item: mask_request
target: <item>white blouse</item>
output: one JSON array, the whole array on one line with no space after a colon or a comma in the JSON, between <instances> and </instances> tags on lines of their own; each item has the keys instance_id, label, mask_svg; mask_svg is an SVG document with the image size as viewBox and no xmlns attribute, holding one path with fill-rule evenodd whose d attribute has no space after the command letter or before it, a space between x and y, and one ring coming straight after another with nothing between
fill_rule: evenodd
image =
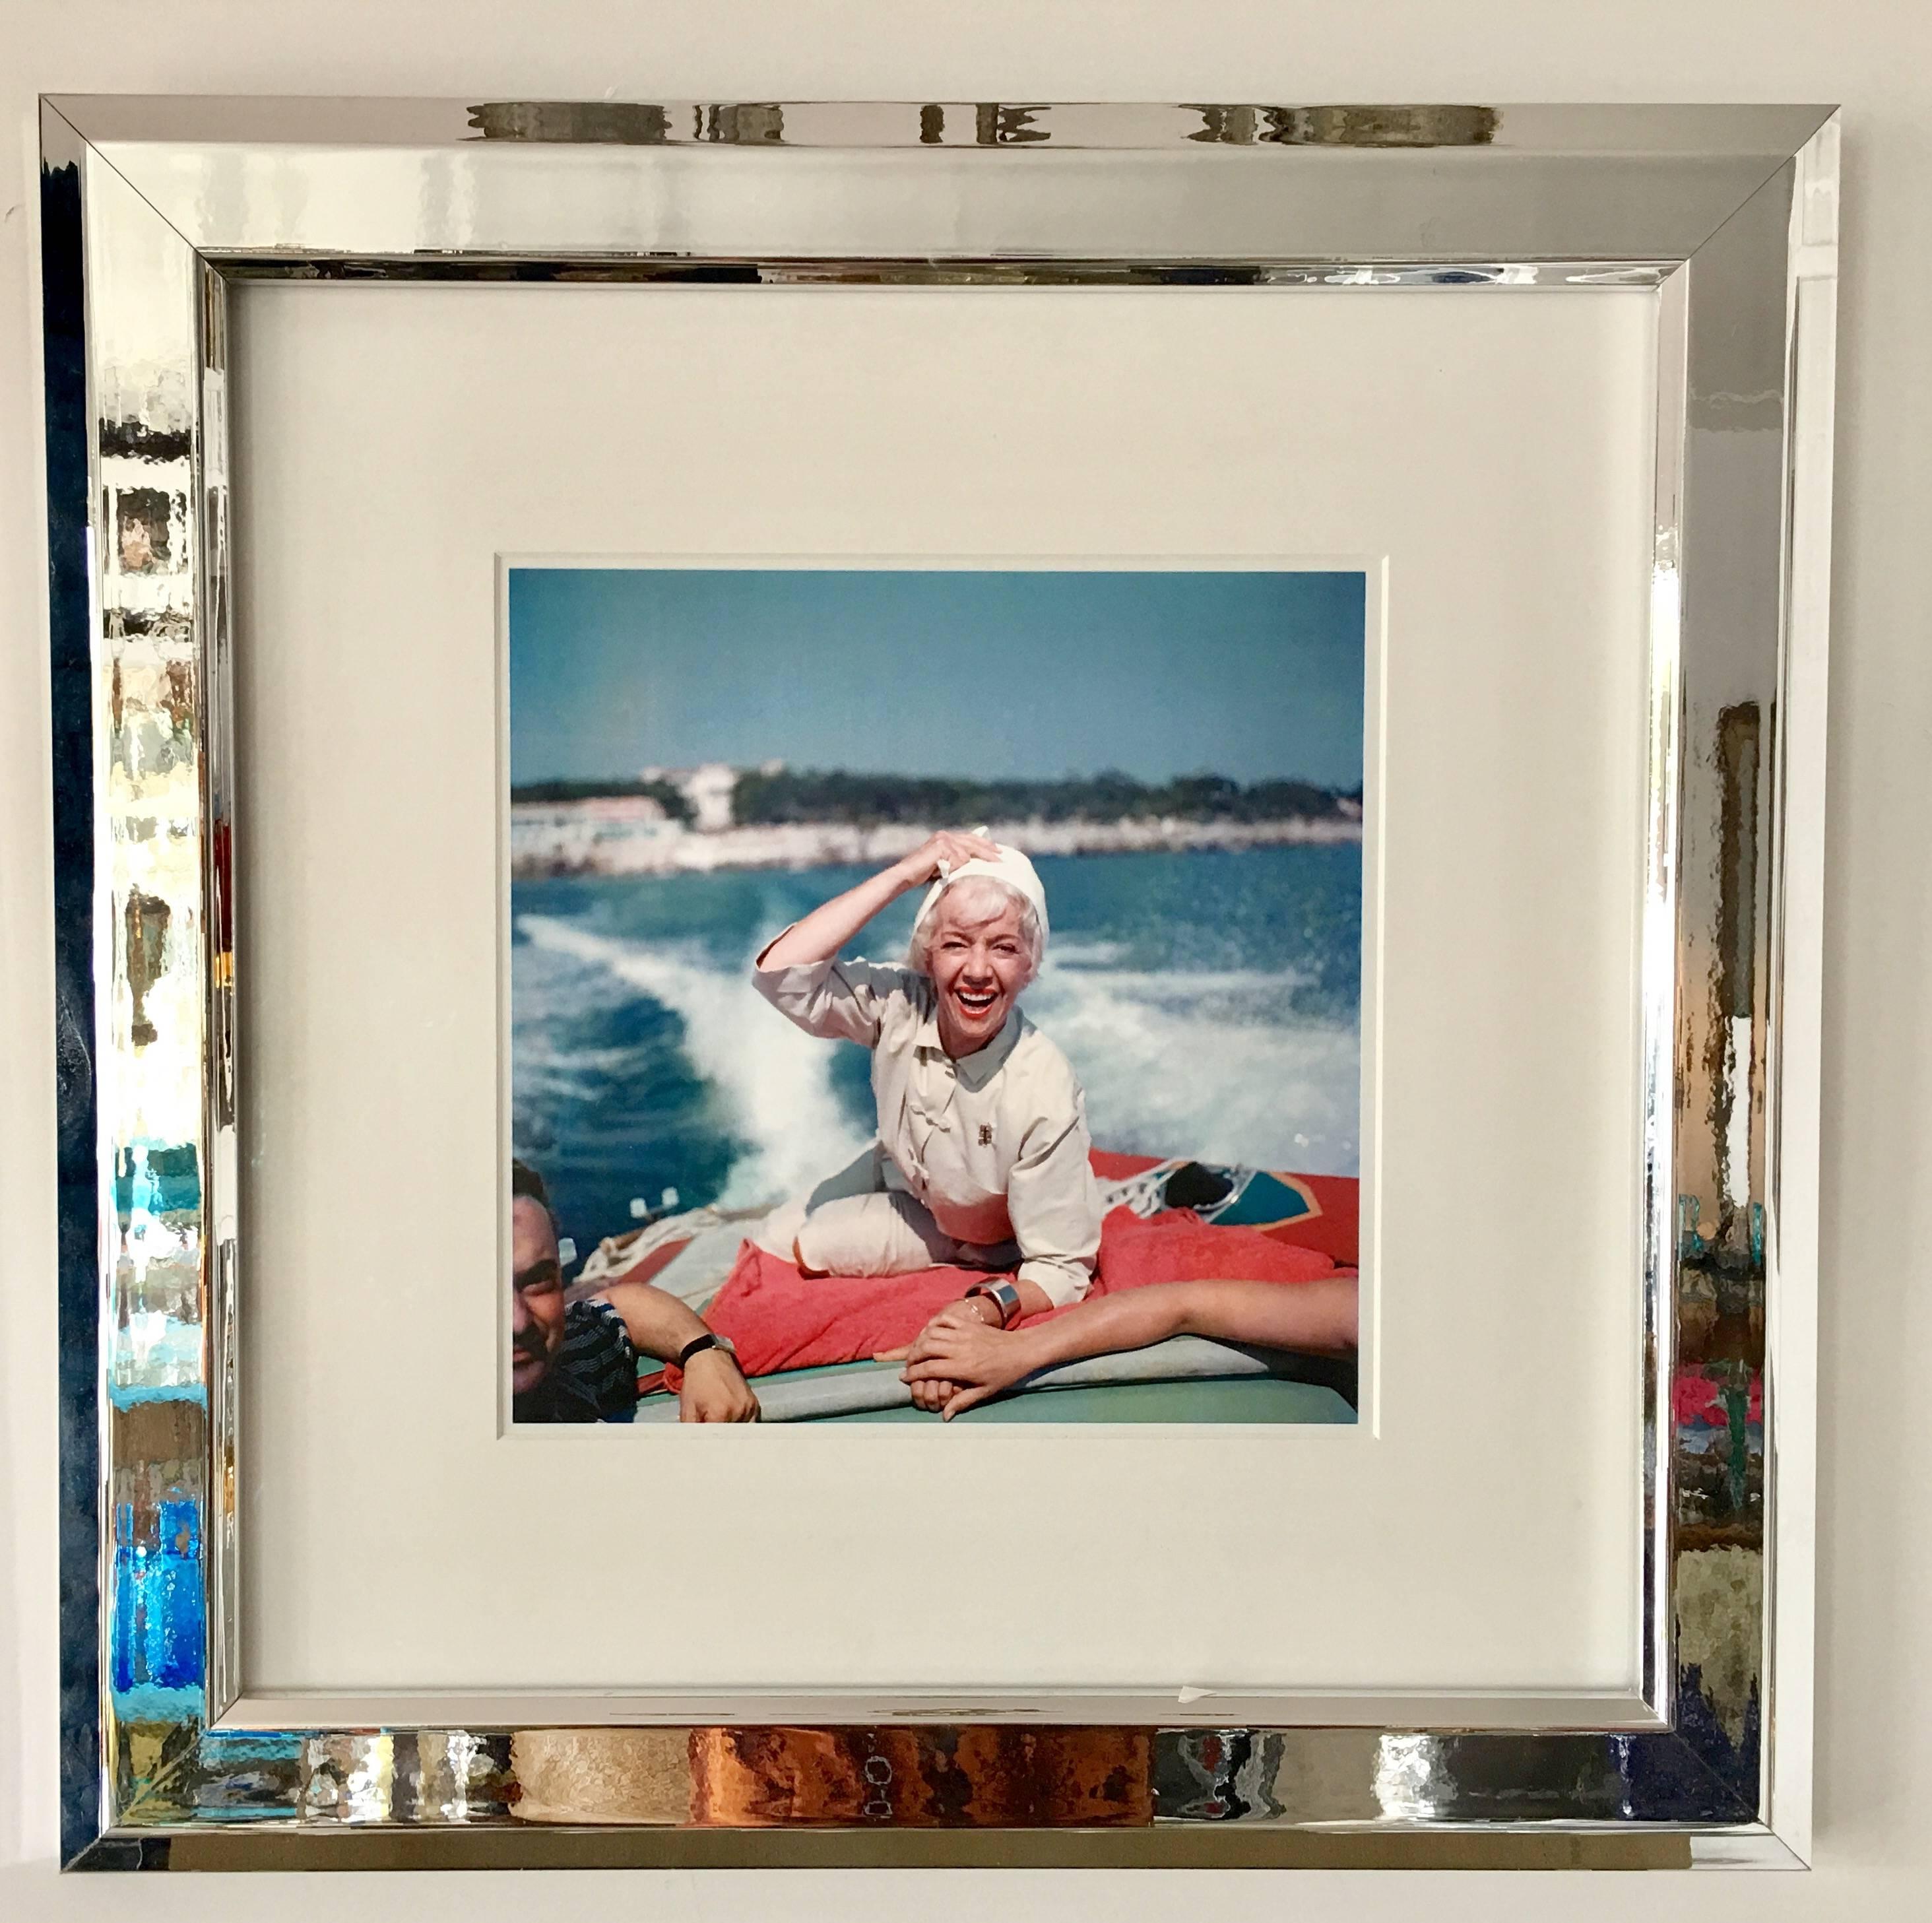
<instances>
[{"instance_id":1,"label":"white blouse","mask_svg":"<svg viewBox=\"0 0 1932 1923\"><path fill-rule=\"evenodd\" d=\"M910 968L851 959L753 970L758 991L800 1028L818 1037L848 1039L871 1049L880 1144L907 1190L929 1210L944 1233L958 1241L985 1246L1012 1242L1020 1251L1019 1278L1035 1282L1058 1306L1080 1300L1090 1286L1100 1244L1102 1212L1080 1083L1063 1052L1016 1007L992 1042L956 1061L944 1052L936 1022L937 995L928 979Z\"/></svg>"}]
</instances>

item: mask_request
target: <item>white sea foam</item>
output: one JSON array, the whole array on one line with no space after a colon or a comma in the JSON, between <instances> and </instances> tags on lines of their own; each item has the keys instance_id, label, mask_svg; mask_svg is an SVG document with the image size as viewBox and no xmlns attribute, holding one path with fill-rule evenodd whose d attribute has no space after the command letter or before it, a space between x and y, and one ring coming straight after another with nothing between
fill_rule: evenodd
<instances>
[{"instance_id":1,"label":"white sea foam","mask_svg":"<svg viewBox=\"0 0 1932 1923\"><path fill-rule=\"evenodd\" d=\"M1028 1013L1067 1054L1085 1087L1093 1137L1103 1147L1325 1174L1354 1174L1359 1169L1360 1036L1355 1028L1289 1018L1282 1006L1294 976L1245 970L1219 973L1103 970L1060 965L1049 951L1048 964L1025 998Z\"/></svg>"},{"instance_id":2,"label":"white sea foam","mask_svg":"<svg viewBox=\"0 0 1932 1923\"><path fill-rule=\"evenodd\" d=\"M1054 938L1051 951L1055 966L1104 966L1120 959L1126 951L1124 944L1103 940L1078 940L1061 937Z\"/></svg>"},{"instance_id":3,"label":"white sea foam","mask_svg":"<svg viewBox=\"0 0 1932 1923\"><path fill-rule=\"evenodd\" d=\"M518 1095L542 1094L551 1101L590 1106L610 1083L629 1079L643 1071L652 1052L637 1046L571 1049L551 1046L533 1023L520 1028L514 1041Z\"/></svg>"},{"instance_id":4,"label":"white sea foam","mask_svg":"<svg viewBox=\"0 0 1932 1923\"><path fill-rule=\"evenodd\" d=\"M795 1028L758 998L743 971L727 971L661 946L601 935L559 918L532 914L518 917L518 928L534 944L600 968L674 1011L683 1022L686 1050L693 1067L728 1105L734 1132L751 1147L735 1163L719 1205L734 1208L768 1202L804 1190L854 1156L868 1138L849 1121L832 1085L832 1047Z\"/></svg>"},{"instance_id":5,"label":"white sea foam","mask_svg":"<svg viewBox=\"0 0 1932 1923\"><path fill-rule=\"evenodd\" d=\"M606 1077L620 1076L628 1071L647 1057L648 1049L637 1045L575 1048L540 1047L538 1053L529 1058L561 1074L578 1073Z\"/></svg>"},{"instance_id":6,"label":"white sea foam","mask_svg":"<svg viewBox=\"0 0 1932 1923\"><path fill-rule=\"evenodd\" d=\"M1118 994L1138 1001L1250 1010L1250 1019L1265 1018L1268 1011L1284 1007L1288 994L1306 982L1306 977L1292 971L1166 969L1157 970L1124 970L1082 966L1072 973L1068 985L1086 992ZM1065 958L1051 955L1041 980L1066 980L1060 974Z\"/></svg>"},{"instance_id":7,"label":"white sea foam","mask_svg":"<svg viewBox=\"0 0 1932 1923\"><path fill-rule=\"evenodd\" d=\"M1124 951L1114 944L1052 949L1042 975L1025 993L1027 1012L1067 1054L1085 1087L1093 1136L1102 1147L1320 1173L1353 1174L1358 1167L1360 1036L1352 1025L1310 1022L1289 1012L1294 974L1248 970L1136 971L1112 966ZM526 914L517 926L538 948L570 957L671 1008L682 1019L690 1064L728 1106L734 1132L751 1146L734 1166L721 1205L752 1205L802 1191L851 1157L867 1138L849 1119L832 1085L832 1047L799 1031L758 1000L744 974L672 949L596 934L564 919ZM538 1076L565 1069L562 1062L544 1062Z\"/></svg>"}]
</instances>

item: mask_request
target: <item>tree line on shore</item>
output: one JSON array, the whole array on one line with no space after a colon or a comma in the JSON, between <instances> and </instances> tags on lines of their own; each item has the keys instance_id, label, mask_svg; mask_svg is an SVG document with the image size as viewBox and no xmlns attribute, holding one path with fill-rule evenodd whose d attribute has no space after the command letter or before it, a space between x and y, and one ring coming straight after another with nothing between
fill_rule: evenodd
<instances>
[{"instance_id":1,"label":"tree line on shore","mask_svg":"<svg viewBox=\"0 0 1932 1923\"><path fill-rule=\"evenodd\" d=\"M741 772L732 793L731 818L740 826L826 824L870 828L890 825L1025 820L1075 824L1168 819L1246 822L1337 818L1349 812L1344 802L1360 802L1360 788L1345 793L1298 780L1271 780L1244 784L1224 776L1203 772L1148 784L1118 770L1056 778L990 780L809 770L765 772ZM692 803L681 790L661 781L550 781L513 788L512 802L554 804L613 797L644 797L658 801L670 818L688 824L695 815Z\"/></svg>"},{"instance_id":2,"label":"tree line on shore","mask_svg":"<svg viewBox=\"0 0 1932 1923\"><path fill-rule=\"evenodd\" d=\"M512 787L511 799L513 804L562 805L597 800L643 798L657 802L668 818L688 826L696 818L694 806L682 791L670 783L660 780L589 779L548 781Z\"/></svg>"}]
</instances>

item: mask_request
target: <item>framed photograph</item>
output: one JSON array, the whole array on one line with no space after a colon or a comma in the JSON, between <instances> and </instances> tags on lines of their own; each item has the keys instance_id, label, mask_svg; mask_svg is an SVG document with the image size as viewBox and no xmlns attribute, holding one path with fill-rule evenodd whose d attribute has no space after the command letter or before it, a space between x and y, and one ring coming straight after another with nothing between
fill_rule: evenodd
<instances>
[{"instance_id":1,"label":"framed photograph","mask_svg":"<svg viewBox=\"0 0 1932 1923\"><path fill-rule=\"evenodd\" d=\"M60 968L65 1853L88 1868L876 1863L1645 1866L1808 1856L1818 1017L1838 125L1828 109L704 105L125 99L45 102L42 184Z\"/></svg>"},{"instance_id":2,"label":"framed photograph","mask_svg":"<svg viewBox=\"0 0 1932 1923\"><path fill-rule=\"evenodd\" d=\"M1366 574L1222 568L508 568L513 1221L526 1232L510 1340L512 1420L904 1420L1352 1422L1358 1400ZM734 1354L663 1388L664 1364L710 1334Z\"/></svg>"}]
</instances>

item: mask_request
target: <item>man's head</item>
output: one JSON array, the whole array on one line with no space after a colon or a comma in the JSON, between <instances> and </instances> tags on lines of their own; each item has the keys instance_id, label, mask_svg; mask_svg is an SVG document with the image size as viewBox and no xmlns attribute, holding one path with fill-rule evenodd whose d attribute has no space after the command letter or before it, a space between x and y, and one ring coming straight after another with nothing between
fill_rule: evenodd
<instances>
[{"instance_id":1,"label":"man's head","mask_svg":"<svg viewBox=\"0 0 1932 1923\"><path fill-rule=\"evenodd\" d=\"M544 1186L538 1174L520 1162L513 1162L512 1207L512 1387L514 1394L526 1394L539 1387L548 1376L562 1341L566 1307L558 1241Z\"/></svg>"},{"instance_id":2,"label":"man's head","mask_svg":"<svg viewBox=\"0 0 1932 1923\"><path fill-rule=\"evenodd\" d=\"M991 876L972 874L948 886L916 932L916 961L934 983L941 1040L949 1054L956 1058L977 1052L1000 1033L1020 991L1033 979L1040 958L1042 938L1033 907L1016 890Z\"/></svg>"}]
</instances>

